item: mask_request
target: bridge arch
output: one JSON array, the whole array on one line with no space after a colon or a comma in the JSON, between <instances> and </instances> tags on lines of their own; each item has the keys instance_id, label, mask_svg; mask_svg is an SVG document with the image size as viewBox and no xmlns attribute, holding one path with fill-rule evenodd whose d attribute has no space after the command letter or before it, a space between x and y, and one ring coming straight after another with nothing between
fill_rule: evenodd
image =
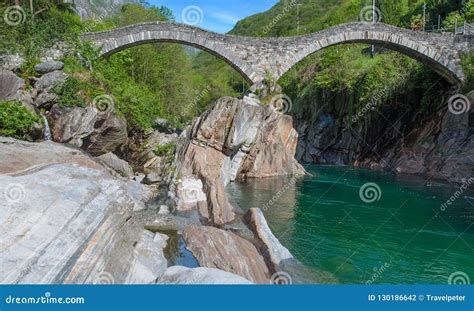
<instances>
[{"instance_id":1,"label":"bridge arch","mask_svg":"<svg viewBox=\"0 0 474 311\"><path fill-rule=\"evenodd\" d=\"M158 43L162 42L169 43L176 43L194 47L207 52L226 62L237 71L251 84L254 82L257 75L253 68L245 63L240 56L231 49L226 48L224 41L226 36L206 31L199 28L181 24L158 22L154 23L146 23L127 26L116 30L84 34L82 38L91 40L98 46L102 46L100 55L106 57L120 51L131 47L149 43Z\"/></svg>"},{"instance_id":2,"label":"bridge arch","mask_svg":"<svg viewBox=\"0 0 474 311\"><path fill-rule=\"evenodd\" d=\"M348 43L361 43L381 45L393 50L403 53L424 63L444 77L451 83L458 86L462 85L465 79L461 64L460 55L464 52L472 52L474 48L474 38L466 38L449 34L432 34L400 28L380 23L352 23L340 25L307 35L295 37L261 38L226 35L210 32L196 27L173 23L159 22L132 25L109 31L84 34L82 38L92 40L96 45L101 46L101 55L109 55L129 47L147 43L160 42L179 43L195 47L208 52L225 61L239 72L251 83L261 82L269 74L277 79L306 57L329 46Z\"/></svg>"},{"instance_id":3,"label":"bridge arch","mask_svg":"<svg viewBox=\"0 0 474 311\"><path fill-rule=\"evenodd\" d=\"M461 85L464 81L465 77L460 62L461 62L459 53L462 48L458 42L456 36L452 34L431 34L413 31L379 23L375 24L359 23L353 23L336 26L313 34L305 36L299 37L292 42L286 42L298 47L298 52L294 53L291 61L282 66L278 77L280 77L300 61L309 56L328 47L344 44L358 43L365 44L373 44L384 47L399 52L412 58L424 64L442 76L451 83L457 85ZM465 48L469 49L470 42L468 42Z\"/></svg>"}]
</instances>

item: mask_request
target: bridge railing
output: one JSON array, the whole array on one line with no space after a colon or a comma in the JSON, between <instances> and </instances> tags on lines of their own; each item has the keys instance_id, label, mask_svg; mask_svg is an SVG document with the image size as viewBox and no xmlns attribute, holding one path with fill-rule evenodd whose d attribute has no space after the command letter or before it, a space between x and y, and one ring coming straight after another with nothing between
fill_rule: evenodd
<instances>
[{"instance_id":1,"label":"bridge railing","mask_svg":"<svg viewBox=\"0 0 474 311\"><path fill-rule=\"evenodd\" d=\"M434 25L425 29L425 32L434 33L453 33L457 35L474 35L474 24L465 23L464 25L452 27L446 28L448 27L443 27L439 28L438 26Z\"/></svg>"}]
</instances>

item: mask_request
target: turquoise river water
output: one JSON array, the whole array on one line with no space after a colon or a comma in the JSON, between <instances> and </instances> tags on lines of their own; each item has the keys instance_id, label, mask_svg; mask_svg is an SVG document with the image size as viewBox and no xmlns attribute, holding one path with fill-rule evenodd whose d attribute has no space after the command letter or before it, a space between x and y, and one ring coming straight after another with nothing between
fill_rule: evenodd
<instances>
[{"instance_id":1,"label":"turquoise river water","mask_svg":"<svg viewBox=\"0 0 474 311\"><path fill-rule=\"evenodd\" d=\"M415 177L401 176L353 168L329 166L306 166L312 176L297 179L286 177L247 181L243 184L231 184L227 190L233 203L244 211L252 207L259 207L263 209L268 223L274 234L304 266L306 278L315 283L370 284L444 284L451 283L462 284L474 279L474 194L472 190L463 190L460 185L450 185ZM450 198L458 191L457 198ZM452 201L451 205L445 204L448 200Z\"/></svg>"}]
</instances>

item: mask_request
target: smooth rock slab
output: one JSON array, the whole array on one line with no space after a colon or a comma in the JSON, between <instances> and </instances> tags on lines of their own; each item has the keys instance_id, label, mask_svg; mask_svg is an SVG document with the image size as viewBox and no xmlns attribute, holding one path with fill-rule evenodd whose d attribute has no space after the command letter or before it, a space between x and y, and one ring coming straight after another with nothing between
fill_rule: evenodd
<instances>
[{"instance_id":1,"label":"smooth rock slab","mask_svg":"<svg viewBox=\"0 0 474 311\"><path fill-rule=\"evenodd\" d=\"M201 266L211 268L215 268L239 275L255 283L264 284L268 284L269 280L269 270L265 263L264 259L253 244L231 232L212 227L191 225L183 231L183 236L186 243L186 248L190 250L196 258Z\"/></svg>"},{"instance_id":2,"label":"smooth rock slab","mask_svg":"<svg viewBox=\"0 0 474 311\"><path fill-rule=\"evenodd\" d=\"M243 277L234 274L217 269L200 267L196 268L188 268L180 266L174 266L167 269L165 273L158 279L157 284L186 284L190 285L194 284L209 285L216 284L214 285L237 284L254 284Z\"/></svg>"},{"instance_id":3,"label":"smooth rock slab","mask_svg":"<svg viewBox=\"0 0 474 311\"><path fill-rule=\"evenodd\" d=\"M132 210L149 198L150 192L145 186L115 178L105 169L90 157L77 150L53 143L31 143L0 137L0 203L0 284L47 284L122 283L140 280L149 281L142 276L145 269L136 269L138 262L147 268L147 258L140 259L140 255L146 253L143 241L143 224L134 220ZM159 275L157 265L150 269L150 278Z\"/></svg>"}]
</instances>

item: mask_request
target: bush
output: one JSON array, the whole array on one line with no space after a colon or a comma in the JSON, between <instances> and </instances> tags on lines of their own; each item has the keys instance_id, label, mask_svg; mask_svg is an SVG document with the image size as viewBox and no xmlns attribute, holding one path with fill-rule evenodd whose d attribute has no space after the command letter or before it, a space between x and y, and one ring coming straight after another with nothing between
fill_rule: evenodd
<instances>
[{"instance_id":1,"label":"bush","mask_svg":"<svg viewBox=\"0 0 474 311\"><path fill-rule=\"evenodd\" d=\"M164 145L157 145L154 150L154 153L158 156L169 156L173 155L176 145L176 143L172 142L171 142Z\"/></svg>"},{"instance_id":2,"label":"bush","mask_svg":"<svg viewBox=\"0 0 474 311\"><path fill-rule=\"evenodd\" d=\"M65 82L58 85L52 88L51 93L58 95L58 105L61 107L84 107L86 103L83 97L79 96L79 92L85 84L74 77L69 77Z\"/></svg>"},{"instance_id":3,"label":"bush","mask_svg":"<svg viewBox=\"0 0 474 311\"><path fill-rule=\"evenodd\" d=\"M0 102L0 135L12 137L20 139L25 139L35 123L41 123L43 122L42 118L32 113L26 108L18 101L9 101L7 102Z\"/></svg>"}]
</instances>

